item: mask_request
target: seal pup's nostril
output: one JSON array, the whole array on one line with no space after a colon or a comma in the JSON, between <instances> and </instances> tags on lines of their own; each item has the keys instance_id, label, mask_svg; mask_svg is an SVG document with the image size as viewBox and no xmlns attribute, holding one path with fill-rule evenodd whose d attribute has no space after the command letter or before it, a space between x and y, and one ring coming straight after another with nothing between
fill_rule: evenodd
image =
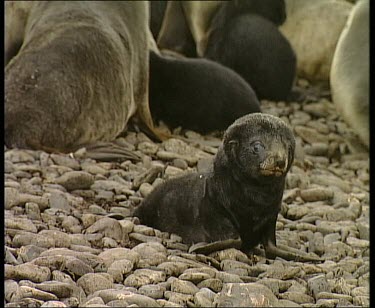
<instances>
[{"instance_id":1,"label":"seal pup's nostril","mask_svg":"<svg viewBox=\"0 0 375 308\"><path fill-rule=\"evenodd\" d=\"M275 163L275 167L277 167L281 169L284 169L286 165L286 163L285 159L280 158L276 158Z\"/></svg>"}]
</instances>

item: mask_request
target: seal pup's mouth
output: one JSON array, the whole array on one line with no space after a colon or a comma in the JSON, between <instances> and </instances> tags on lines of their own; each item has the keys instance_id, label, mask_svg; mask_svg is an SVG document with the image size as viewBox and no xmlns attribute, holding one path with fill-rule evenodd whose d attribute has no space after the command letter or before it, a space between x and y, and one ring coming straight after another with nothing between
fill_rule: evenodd
<instances>
[{"instance_id":1,"label":"seal pup's mouth","mask_svg":"<svg viewBox=\"0 0 375 308\"><path fill-rule=\"evenodd\" d=\"M283 159L272 157L270 157L265 160L259 165L260 169L260 173L265 176L276 176L278 177L286 174L288 165L288 161L287 158Z\"/></svg>"},{"instance_id":2,"label":"seal pup's mouth","mask_svg":"<svg viewBox=\"0 0 375 308\"><path fill-rule=\"evenodd\" d=\"M285 174L285 170L277 167L276 167L272 169L260 169L260 173L265 176L277 176L277 177L281 176Z\"/></svg>"}]
</instances>

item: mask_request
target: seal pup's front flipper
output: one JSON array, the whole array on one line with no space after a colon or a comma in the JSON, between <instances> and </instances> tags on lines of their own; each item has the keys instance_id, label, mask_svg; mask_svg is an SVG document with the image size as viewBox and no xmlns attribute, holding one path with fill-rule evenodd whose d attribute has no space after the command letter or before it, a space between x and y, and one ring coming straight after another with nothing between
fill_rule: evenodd
<instances>
[{"instance_id":1,"label":"seal pup's front flipper","mask_svg":"<svg viewBox=\"0 0 375 308\"><path fill-rule=\"evenodd\" d=\"M225 239L227 240L217 241L209 243L200 242L193 245L189 247L189 253L205 254L206 255L216 251L227 249L231 248L240 249L242 243L240 239Z\"/></svg>"},{"instance_id":2,"label":"seal pup's front flipper","mask_svg":"<svg viewBox=\"0 0 375 308\"><path fill-rule=\"evenodd\" d=\"M265 245L265 249L266 257L269 258L274 259L277 257L290 261L305 262L324 262L324 260L320 258L316 255L312 253L307 253L302 251L285 245L279 244L278 247L271 242L270 241Z\"/></svg>"}]
</instances>

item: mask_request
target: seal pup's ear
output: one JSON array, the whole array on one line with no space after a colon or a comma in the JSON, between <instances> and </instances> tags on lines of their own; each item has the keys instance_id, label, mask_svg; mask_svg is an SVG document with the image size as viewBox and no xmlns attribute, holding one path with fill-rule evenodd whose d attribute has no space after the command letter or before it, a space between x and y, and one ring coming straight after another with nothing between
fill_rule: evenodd
<instances>
[{"instance_id":1,"label":"seal pup's ear","mask_svg":"<svg viewBox=\"0 0 375 308\"><path fill-rule=\"evenodd\" d=\"M228 149L226 151L227 155L230 154L229 156L233 159L233 158L237 157L237 152L239 145L239 141L237 140L230 140L227 145Z\"/></svg>"},{"instance_id":2,"label":"seal pup's ear","mask_svg":"<svg viewBox=\"0 0 375 308\"><path fill-rule=\"evenodd\" d=\"M235 129L228 129L224 136L223 145L224 152L228 160L232 161L232 162L236 161L236 159L238 151L240 144L240 137Z\"/></svg>"}]
</instances>

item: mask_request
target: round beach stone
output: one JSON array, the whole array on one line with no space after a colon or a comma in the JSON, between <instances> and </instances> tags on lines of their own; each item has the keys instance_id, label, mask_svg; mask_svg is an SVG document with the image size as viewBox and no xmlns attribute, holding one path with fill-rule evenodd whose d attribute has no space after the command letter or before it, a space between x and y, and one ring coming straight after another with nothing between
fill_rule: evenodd
<instances>
[{"instance_id":1,"label":"round beach stone","mask_svg":"<svg viewBox=\"0 0 375 308\"><path fill-rule=\"evenodd\" d=\"M227 307L229 306L234 307L253 306L254 304L258 306L266 306L270 307L278 305L278 300L271 290L265 286L261 284L251 283L226 283L223 287L222 291L215 296L214 303L214 307Z\"/></svg>"}]
</instances>

